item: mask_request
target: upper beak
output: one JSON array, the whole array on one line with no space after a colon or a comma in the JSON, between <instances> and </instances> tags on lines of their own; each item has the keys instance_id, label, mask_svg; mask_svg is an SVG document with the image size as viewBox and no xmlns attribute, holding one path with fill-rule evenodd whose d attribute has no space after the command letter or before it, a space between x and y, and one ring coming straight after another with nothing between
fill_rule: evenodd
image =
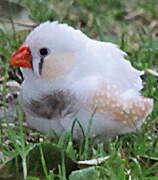
<instances>
[{"instance_id":1,"label":"upper beak","mask_svg":"<svg viewBox=\"0 0 158 180\"><path fill-rule=\"evenodd\" d=\"M15 52L13 53L9 60L10 65L21 67L26 68L32 68L31 57L31 55L28 45L21 45L19 49Z\"/></svg>"}]
</instances>

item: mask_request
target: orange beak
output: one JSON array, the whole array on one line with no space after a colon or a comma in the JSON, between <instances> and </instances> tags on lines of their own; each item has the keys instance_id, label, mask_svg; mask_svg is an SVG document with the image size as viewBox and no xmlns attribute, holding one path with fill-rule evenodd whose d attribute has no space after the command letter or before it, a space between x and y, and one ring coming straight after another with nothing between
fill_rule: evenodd
<instances>
[{"instance_id":1,"label":"orange beak","mask_svg":"<svg viewBox=\"0 0 158 180\"><path fill-rule=\"evenodd\" d=\"M28 45L21 45L19 49L15 52L13 53L9 60L10 65L15 66L26 68L32 68L31 57L31 53L30 53Z\"/></svg>"}]
</instances>

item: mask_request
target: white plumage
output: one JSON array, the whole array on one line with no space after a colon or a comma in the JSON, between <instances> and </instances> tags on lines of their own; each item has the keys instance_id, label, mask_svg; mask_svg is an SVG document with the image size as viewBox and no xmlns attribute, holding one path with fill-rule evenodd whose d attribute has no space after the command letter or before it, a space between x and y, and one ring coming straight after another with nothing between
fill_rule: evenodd
<instances>
[{"instance_id":1,"label":"white plumage","mask_svg":"<svg viewBox=\"0 0 158 180\"><path fill-rule=\"evenodd\" d=\"M32 68L22 68L24 79L22 86L22 100L29 125L40 131L45 132L52 130L57 134L61 134L64 130L71 131L73 121L77 118L80 122L86 132L90 119L92 118L91 132L89 132L90 136L101 136L104 140L119 134L133 131L140 126L148 114L151 112L153 103L152 99L145 98L140 95L140 91L142 88L142 81L140 77L144 72L137 70L131 66L130 62L124 59L126 53L122 51L114 44L106 42L100 42L89 38L80 31L73 28L65 24L60 24L57 22L45 22L37 27L29 34L24 43L28 45L32 58ZM45 101L49 111L52 107L52 112L49 113L50 118L38 115L39 110L43 104ZM58 107L61 111L54 115L56 107L48 104L53 102L55 92L62 92L61 97L56 94L61 102L57 102L56 106L62 106L64 107ZM76 124L74 132L74 137L79 139L82 134L80 127ZM40 52L41 48L46 48L49 53L45 56L41 57ZM46 96L50 96L51 94L50 100L46 100ZM32 105L32 103L36 109L33 113ZM64 104L60 105L63 100Z\"/></svg>"}]
</instances>

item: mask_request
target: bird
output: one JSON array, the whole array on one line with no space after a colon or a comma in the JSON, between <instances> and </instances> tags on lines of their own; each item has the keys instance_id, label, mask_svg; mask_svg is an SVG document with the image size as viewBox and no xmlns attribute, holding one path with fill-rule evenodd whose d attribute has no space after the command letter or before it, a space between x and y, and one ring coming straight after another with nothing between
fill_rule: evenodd
<instances>
[{"instance_id":1,"label":"bird","mask_svg":"<svg viewBox=\"0 0 158 180\"><path fill-rule=\"evenodd\" d=\"M140 128L142 124L153 109L153 99L141 95L141 90L143 89L143 85L141 77L145 72L135 69L126 58L127 54L116 45L110 42L99 41L90 38L78 29L76 29L66 24L59 23L58 21L46 21L34 28L28 35L19 49L12 54L9 60L10 65L20 67L24 78L21 88L21 103L25 113L27 122L29 126L43 133L51 133L52 136L59 136L64 132L73 133L73 138L79 140L85 133L88 137L97 138L105 141L119 135L133 132Z\"/></svg>"}]
</instances>

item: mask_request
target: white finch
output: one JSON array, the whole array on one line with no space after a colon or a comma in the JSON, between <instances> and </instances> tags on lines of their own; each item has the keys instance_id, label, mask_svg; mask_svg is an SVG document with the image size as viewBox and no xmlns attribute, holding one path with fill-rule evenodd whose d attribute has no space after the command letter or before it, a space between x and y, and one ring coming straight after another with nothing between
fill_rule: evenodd
<instances>
[{"instance_id":1,"label":"white finch","mask_svg":"<svg viewBox=\"0 0 158 180\"><path fill-rule=\"evenodd\" d=\"M124 59L125 53L112 43L93 40L88 37L79 30L77 30L65 24L60 24L57 22L45 22L36 27L27 37L23 44L10 58L10 64L14 66L20 66L25 80L22 82L21 98L26 116L26 120L30 126L42 132L46 132L50 131L58 135L65 131L70 132L75 118L79 121L80 126L76 123L73 129L73 134L75 139L79 139L82 135L82 131L87 132L90 137L99 137L104 141L114 136L125 133L135 131L140 126L147 116L152 110L153 104L153 100L141 96L140 91L142 88L142 81L140 77L144 72L137 70L131 66L130 62Z\"/></svg>"}]
</instances>

